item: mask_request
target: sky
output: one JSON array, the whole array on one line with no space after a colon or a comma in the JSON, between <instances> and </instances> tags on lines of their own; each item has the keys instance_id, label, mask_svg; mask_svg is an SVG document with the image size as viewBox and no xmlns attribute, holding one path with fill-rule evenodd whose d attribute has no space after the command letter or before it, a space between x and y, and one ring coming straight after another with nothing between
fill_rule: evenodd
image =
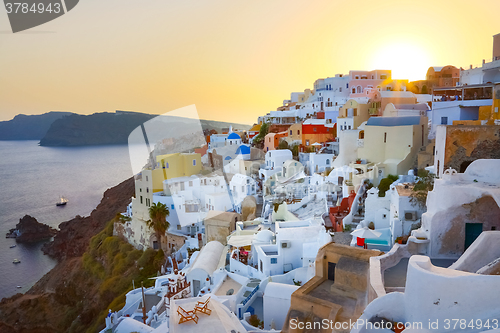
<instances>
[{"instance_id":1,"label":"sky","mask_svg":"<svg viewBox=\"0 0 500 333\"><path fill-rule=\"evenodd\" d=\"M46 24L15 34L11 32L6 11L0 7L0 121L12 119L16 114L39 114L51 111L70 111L83 114L119 110L161 114L195 103L200 118L253 124L259 116L277 108L292 92L312 88L314 80L353 70L392 69L394 79L424 80L428 67L450 65L467 68L492 57L492 36L500 32L500 1L496 0L421 0L417 1L315 0L307 1L285 0L213 0L209 1L173 0L80 0L79 4L68 13Z\"/></svg>"}]
</instances>

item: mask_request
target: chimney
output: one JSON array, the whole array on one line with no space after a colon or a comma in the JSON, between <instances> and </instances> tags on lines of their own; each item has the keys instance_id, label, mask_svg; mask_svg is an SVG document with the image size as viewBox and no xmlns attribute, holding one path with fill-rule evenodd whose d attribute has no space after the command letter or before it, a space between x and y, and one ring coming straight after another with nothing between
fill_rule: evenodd
<instances>
[{"instance_id":1,"label":"chimney","mask_svg":"<svg viewBox=\"0 0 500 333\"><path fill-rule=\"evenodd\" d=\"M500 60L500 33L493 36L493 61L498 60Z\"/></svg>"}]
</instances>

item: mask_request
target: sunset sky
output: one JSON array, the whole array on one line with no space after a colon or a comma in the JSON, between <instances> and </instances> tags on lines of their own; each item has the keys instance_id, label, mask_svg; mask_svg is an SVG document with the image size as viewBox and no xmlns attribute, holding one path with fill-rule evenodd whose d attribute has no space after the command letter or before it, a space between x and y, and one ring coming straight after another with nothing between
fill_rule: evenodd
<instances>
[{"instance_id":1,"label":"sunset sky","mask_svg":"<svg viewBox=\"0 0 500 333\"><path fill-rule=\"evenodd\" d=\"M292 92L312 88L316 79L354 70L393 69L393 78L415 80L424 78L428 67L450 65L466 67L492 57L492 36L500 32L500 1L496 0L370 1L316 0L306 1L284 0L213 0L209 1L135 0L82 0L74 9L56 20L24 32L12 34L5 9L0 9L0 120L7 120L20 113L39 114L54 110L87 114L104 111L127 110L161 114L194 103L201 118L253 124L257 118L280 105Z\"/></svg>"}]
</instances>

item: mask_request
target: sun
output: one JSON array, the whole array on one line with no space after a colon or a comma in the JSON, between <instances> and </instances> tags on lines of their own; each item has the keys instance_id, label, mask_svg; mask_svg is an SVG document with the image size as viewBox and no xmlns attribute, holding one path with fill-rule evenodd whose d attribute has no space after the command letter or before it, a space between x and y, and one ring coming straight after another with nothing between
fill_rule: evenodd
<instances>
[{"instance_id":1,"label":"sun","mask_svg":"<svg viewBox=\"0 0 500 333\"><path fill-rule=\"evenodd\" d=\"M424 80L428 69L431 65L429 55L423 48L416 44L408 43L393 43L395 44L383 45L373 55L371 68L376 69L388 69L392 70L392 79L407 79L411 81L420 80Z\"/></svg>"}]
</instances>

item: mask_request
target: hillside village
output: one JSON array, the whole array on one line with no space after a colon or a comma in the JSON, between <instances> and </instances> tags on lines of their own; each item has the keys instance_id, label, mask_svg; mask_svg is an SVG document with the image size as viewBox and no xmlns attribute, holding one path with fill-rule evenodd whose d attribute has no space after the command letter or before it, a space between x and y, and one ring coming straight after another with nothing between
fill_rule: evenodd
<instances>
[{"instance_id":1,"label":"hillside village","mask_svg":"<svg viewBox=\"0 0 500 333\"><path fill-rule=\"evenodd\" d=\"M126 305L117 312L110 311L103 332L240 332L403 332L459 332L492 332L498 328L500 317L500 207L500 37L499 33L493 37L493 59L467 68L450 66L428 68L426 80L413 82L392 78L390 70L353 71L315 80L312 89L292 93L278 108L259 117L250 130L227 129L202 133L205 143L180 152L150 155L148 164L135 176L135 194L121 220L114 224L114 233L138 249L162 249L166 260L152 287L131 289L126 296Z\"/></svg>"}]
</instances>

